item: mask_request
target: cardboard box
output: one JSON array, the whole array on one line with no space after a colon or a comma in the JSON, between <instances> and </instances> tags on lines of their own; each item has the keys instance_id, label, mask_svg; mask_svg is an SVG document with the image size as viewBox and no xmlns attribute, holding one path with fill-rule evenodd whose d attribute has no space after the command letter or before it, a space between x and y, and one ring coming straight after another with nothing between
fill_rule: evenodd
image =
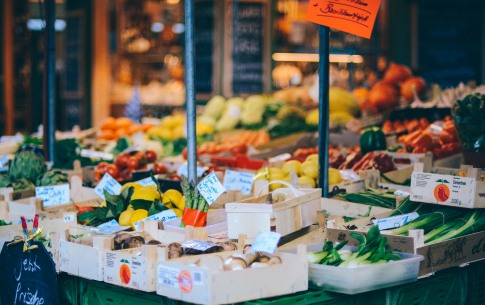
<instances>
[{"instance_id":1,"label":"cardboard box","mask_svg":"<svg viewBox=\"0 0 485 305\"><path fill-rule=\"evenodd\" d=\"M235 252L224 252L177 259L168 261L164 260L166 248L159 248L158 275L157 294L182 301L200 304L228 304L294 293L308 289L308 265L306 255L306 246L300 245L297 254L280 252L274 253L282 258L282 264L273 265L260 268L250 268L234 271L218 271L192 265L195 261L203 257L218 255L225 259Z\"/></svg>"},{"instance_id":2,"label":"cardboard box","mask_svg":"<svg viewBox=\"0 0 485 305\"><path fill-rule=\"evenodd\" d=\"M485 182L481 180L481 170L465 165L460 166L460 171L467 176L459 176L442 172L449 172L444 169L437 169L433 170L429 168L425 168L423 164L417 163L413 172L411 182L411 200L415 201L456 207L471 208L485 208ZM453 172L453 170L448 171Z\"/></svg>"},{"instance_id":3,"label":"cardboard box","mask_svg":"<svg viewBox=\"0 0 485 305\"><path fill-rule=\"evenodd\" d=\"M105 250L111 247L112 243L110 236L92 236L92 245L84 244L70 241L71 236L86 234L88 235L93 233L82 228L78 227L72 227L67 230L63 236L62 234L59 246L60 266L59 270L70 274L92 280L103 281L103 254Z\"/></svg>"},{"instance_id":4,"label":"cardboard box","mask_svg":"<svg viewBox=\"0 0 485 305\"><path fill-rule=\"evenodd\" d=\"M237 239L240 234L246 234L248 239L252 240L260 233L274 231L286 235L311 225L317 223L317 211L320 211L321 205L320 201L321 195L321 189L311 189L309 190L300 190L303 194L291 199L275 203L271 203L271 199L273 193L233 203L226 203L225 209L227 213L228 231L228 235L230 239Z\"/></svg>"}]
</instances>

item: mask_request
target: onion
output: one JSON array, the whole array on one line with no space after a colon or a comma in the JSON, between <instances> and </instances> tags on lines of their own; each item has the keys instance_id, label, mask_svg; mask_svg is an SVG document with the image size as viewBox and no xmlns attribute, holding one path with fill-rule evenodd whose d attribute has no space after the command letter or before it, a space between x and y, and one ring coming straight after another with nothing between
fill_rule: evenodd
<instances>
[{"instance_id":1,"label":"onion","mask_svg":"<svg viewBox=\"0 0 485 305\"><path fill-rule=\"evenodd\" d=\"M389 110L397 106L399 102L398 93L394 86L388 83L382 82L377 82L371 89L369 93L369 103L374 107L380 111L384 111Z\"/></svg>"},{"instance_id":2,"label":"onion","mask_svg":"<svg viewBox=\"0 0 485 305\"><path fill-rule=\"evenodd\" d=\"M413 87L418 97L423 95L425 93L426 89L426 83L424 79L420 77L411 77L404 81L401 85L401 96L403 96L407 101L411 101L415 100L415 96L413 91Z\"/></svg>"}]
</instances>

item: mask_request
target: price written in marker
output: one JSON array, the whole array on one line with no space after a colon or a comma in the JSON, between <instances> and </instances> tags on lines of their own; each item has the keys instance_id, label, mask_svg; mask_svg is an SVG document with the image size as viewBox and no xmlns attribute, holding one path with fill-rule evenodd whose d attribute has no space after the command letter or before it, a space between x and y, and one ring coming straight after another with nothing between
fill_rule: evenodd
<instances>
[{"instance_id":1,"label":"price written in marker","mask_svg":"<svg viewBox=\"0 0 485 305\"><path fill-rule=\"evenodd\" d=\"M167 221L172 219L177 218L177 217L174 211L170 209L150 216L146 218L136 222L134 224L135 229L138 230L139 222L142 221L157 220L161 220L163 223Z\"/></svg>"},{"instance_id":2,"label":"price written in marker","mask_svg":"<svg viewBox=\"0 0 485 305\"><path fill-rule=\"evenodd\" d=\"M104 194L104 190L106 190L109 194L114 195L118 195L121 191L122 186L113 177L106 173L98 184L94 189L97 194L102 198L105 199Z\"/></svg>"},{"instance_id":3,"label":"price written in marker","mask_svg":"<svg viewBox=\"0 0 485 305\"><path fill-rule=\"evenodd\" d=\"M359 36L367 38L371 37L372 32L380 4L381 0L310 0L307 8L306 19L309 21L336 29Z\"/></svg>"},{"instance_id":4,"label":"price written in marker","mask_svg":"<svg viewBox=\"0 0 485 305\"><path fill-rule=\"evenodd\" d=\"M240 190L242 194L249 194L251 193L254 175L253 173L242 172L230 170L225 170L223 185L226 190Z\"/></svg>"},{"instance_id":5,"label":"price written in marker","mask_svg":"<svg viewBox=\"0 0 485 305\"><path fill-rule=\"evenodd\" d=\"M263 232L258 235L252 245L249 251L250 253L259 252L274 253L277 247L279 241L281 237L281 234L276 232Z\"/></svg>"},{"instance_id":6,"label":"price written in marker","mask_svg":"<svg viewBox=\"0 0 485 305\"><path fill-rule=\"evenodd\" d=\"M69 184L63 184L61 185L37 187L35 189L36 198L37 197L43 200L43 207L50 207L64 204L70 202L70 193Z\"/></svg>"},{"instance_id":7,"label":"price written in marker","mask_svg":"<svg viewBox=\"0 0 485 305\"><path fill-rule=\"evenodd\" d=\"M223 194L226 190L222 184L220 182L216 176L214 172L212 172L204 178L197 186L198 189L209 205L213 204L217 199L219 196Z\"/></svg>"}]
</instances>

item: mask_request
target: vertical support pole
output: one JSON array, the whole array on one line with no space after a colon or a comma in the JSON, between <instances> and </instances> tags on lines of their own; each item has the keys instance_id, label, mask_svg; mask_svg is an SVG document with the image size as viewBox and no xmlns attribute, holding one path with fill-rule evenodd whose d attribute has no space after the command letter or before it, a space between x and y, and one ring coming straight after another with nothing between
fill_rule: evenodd
<instances>
[{"instance_id":1,"label":"vertical support pole","mask_svg":"<svg viewBox=\"0 0 485 305\"><path fill-rule=\"evenodd\" d=\"M195 88L195 61L194 38L194 0L184 0L185 16L185 75L186 97L186 116L187 138L187 145L188 153L187 157L188 167L188 180L196 182L197 178L197 174L196 167L197 163L196 144L196 111Z\"/></svg>"},{"instance_id":2,"label":"vertical support pole","mask_svg":"<svg viewBox=\"0 0 485 305\"><path fill-rule=\"evenodd\" d=\"M329 64L329 28L324 26L319 26L319 138L318 142L319 154L319 185L322 189L322 197L328 197L328 164L329 158L328 154L329 140Z\"/></svg>"},{"instance_id":3,"label":"vertical support pole","mask_svg":"<svg viewBox=\"0 0 485 305\"><path fill-rule=\"evenodd\" d=\"M14 97L14 45L14 1L2 1L0 4L1 13L0 14L2 20L0 23L2 27L3 35L3 77L4 75L3 84L3 96L4 110L3 117L4 127L3 134L8 135L13 135L15 132L14 128L15 124Z\"/></svg>"},{"instance_id":4,"label":"vertical support pole","mask_svg":"<svg viewBox=\"0 0 485 305\"><path fill-rule=\"evenodd\" d=\"M54 158L55 124L54 125L55 110L55 32L54 24L55 20L55 0L45 0L45 60L44 83L43 114L43 133L44 155L46 160L53 162Z\"/></svg>"}]
</instances>

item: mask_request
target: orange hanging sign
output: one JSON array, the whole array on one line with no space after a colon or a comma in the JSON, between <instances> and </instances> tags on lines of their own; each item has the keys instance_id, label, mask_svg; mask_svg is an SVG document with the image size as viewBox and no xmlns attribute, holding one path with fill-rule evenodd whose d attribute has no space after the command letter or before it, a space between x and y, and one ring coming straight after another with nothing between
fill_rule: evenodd
<instances>
[{"instance_id":1,"label":"orange hanging sign","mask_svg":"<svg viewBox=\"0 0 485 305\"><path fill-rule=\"evenodd\" d=\"M306 16L306 20L346 32L367 38L370 38L380 4L381 0L310 0L307 10Z\"/></svg>"}]
</instances>

